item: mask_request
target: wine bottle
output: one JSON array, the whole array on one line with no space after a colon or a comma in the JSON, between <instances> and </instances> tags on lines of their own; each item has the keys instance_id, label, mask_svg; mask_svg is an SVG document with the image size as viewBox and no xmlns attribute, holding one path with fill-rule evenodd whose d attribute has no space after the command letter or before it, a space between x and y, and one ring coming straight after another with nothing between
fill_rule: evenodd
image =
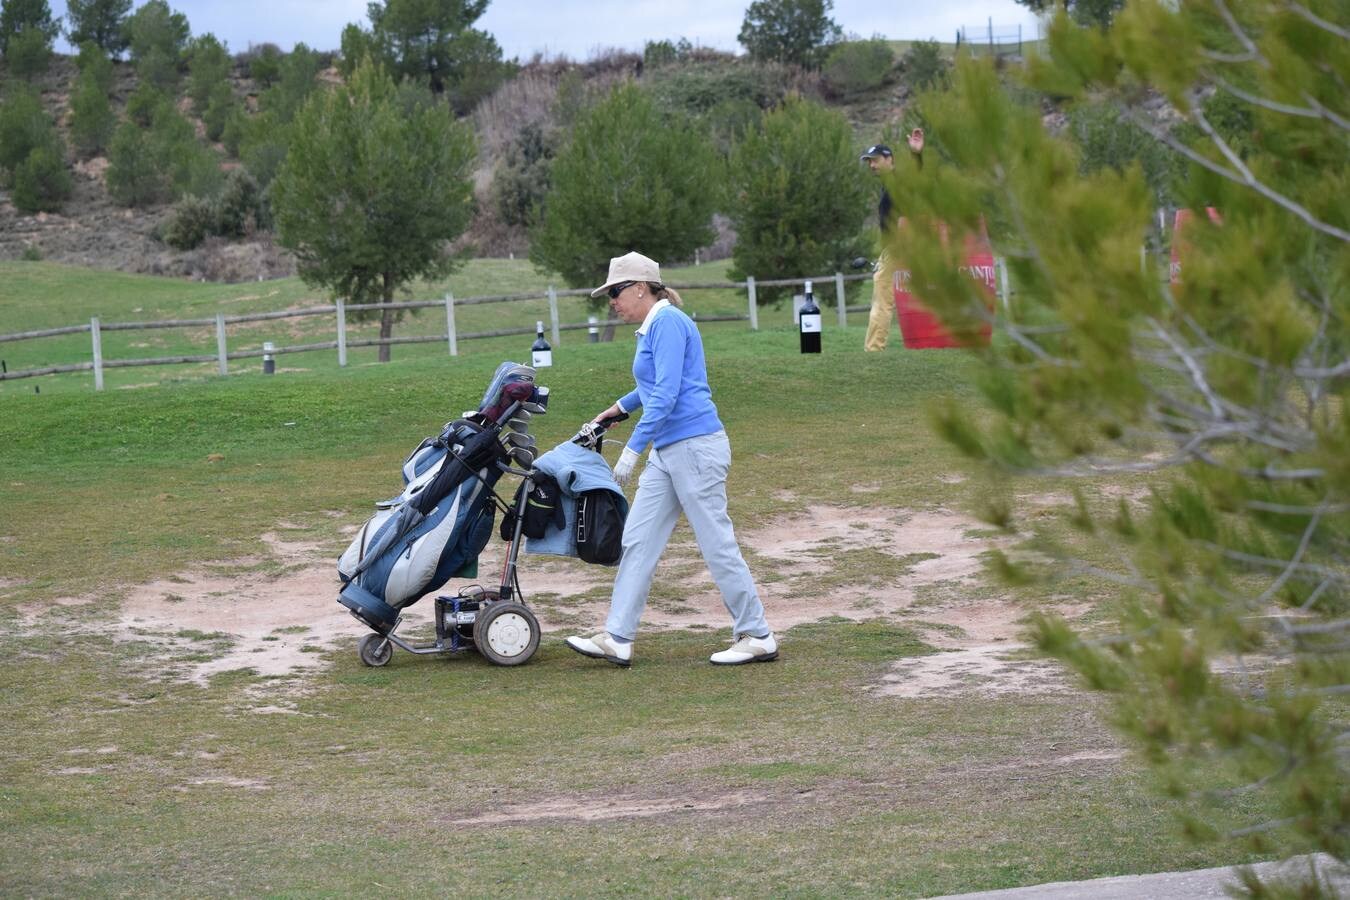
<instances>
[{"instance_id":1,"label":"wine bottle","mask_svg":"<svg viewBox=\"0 0 1350 900\"><path fill-rule=\"evenodd\" d=\"M821 353L822 315L813 298L811 281L806 281L804 291L805 295L804 302L799 315L800 341L800 353Z\"/></svg>"},{"instance_id":2,"label":"wine bottle","mask_svg":"<svg viewBox=\"0 0 1350 900\"><path fill-rule=\"evenodd\" d=\"M532 347L532 366L537 369L552 366L552 353L551 346L545 339L543 321L537 321L537 335Z\"/></svg>"}]
</instances>

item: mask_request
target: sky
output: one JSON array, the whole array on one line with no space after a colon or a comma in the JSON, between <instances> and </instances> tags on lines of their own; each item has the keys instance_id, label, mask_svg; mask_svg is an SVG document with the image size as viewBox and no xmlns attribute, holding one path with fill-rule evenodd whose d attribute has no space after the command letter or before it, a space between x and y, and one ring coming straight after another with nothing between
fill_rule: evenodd
<instances>
[{"instance_id":1,"label":"sky","mask_svg":"<svg viewBox=\"0 0 1350 900\"><path fill-rule=\"evenodd\" d=\"M615 48L640 51L648 40L687 38L696 45L737 52L741 49L736 39L748 0L550 0L493 0L476 26L494 35L507 58L530 59L535 53L586 60L598 49ZM364 0L171 0L170 7L186 15L194 35L211 32L237 53L254 44L269 42L288 50L300 41L317 50L337 50L342 29L353 21L368 25ZM846 32L868 37L876 33L893 40L934 38L952 42L958 28L985 29L991 20L995 30L1021 27L1027 39L1037 38L1036 17L1012 0L835 0L831 16ZM65 14L65 0L48 0L54 16Z\"/></svg>"}]
</instances>

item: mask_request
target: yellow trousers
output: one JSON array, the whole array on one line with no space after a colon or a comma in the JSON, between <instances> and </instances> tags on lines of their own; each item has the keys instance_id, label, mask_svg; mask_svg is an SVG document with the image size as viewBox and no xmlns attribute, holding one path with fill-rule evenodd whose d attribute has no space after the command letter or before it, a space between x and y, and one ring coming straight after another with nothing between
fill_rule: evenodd
<instances>
[{"instance_id":1,"label":"yellow trousers","mask_svg":"<svg viewBox=\"0 0 1350 900\"><path fill-rule=\"evenodd\" d=\"M872 303L864 343L865 352L884 351L888 342L890 327L896 315L893 288L893 276L894 266L889 254L883 251L874 274L873 283Z\"/></svg>"}]
</instances>

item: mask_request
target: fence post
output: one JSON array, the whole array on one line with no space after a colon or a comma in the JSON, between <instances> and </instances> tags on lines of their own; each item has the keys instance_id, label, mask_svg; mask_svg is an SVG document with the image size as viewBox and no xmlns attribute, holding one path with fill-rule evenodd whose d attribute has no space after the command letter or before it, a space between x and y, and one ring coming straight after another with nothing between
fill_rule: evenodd
<instances>
[{"instance_id":1,"label":"fence post","mask_svg":"<svg viewBox=\"0 0 1350 900\"><path fill-rule=\"evenodd\" d=\"M338 297L335 301L336 312L338 363L340 367L345 367L347 363L347 347L346 332L345 301Z\"/></svg>"},{"instance_id":2,"label":"fence post","mask_svg":"<svg viewBox=\"0 0 1350 900\"><path fill-rule=\"evenodd\" d=\"M551 324L552 342L552 346L556 348L560 345L560 331L556 291L554 286L551 283L548 287L548 301Z\"/></svg>"},{"instance_id":3,"label":"fence post","mask_svg":"<svg viewBox=\"0 0 1350 900\"><path fill-rule=\"evenodd\" d=\"M835 281L838 309L837 313L838 317L838 322L840 329L845 328L847 324L846 317L846 298L844 282L844 277L842 272L836 272L835 277Z\"/></svg>"},{"instance_id":4,"label":"fence post","mask_svg":"<svg viewBox=\"0 0 1350 900\"><path fill-rule=\"evenodd\" d=\"M95 391L102 391L104 387L102 350L101 345L101 336L99 318L96 316L91 318L91 334L95 383Z\"/></svg>"},{"instance_id":5,"label":"fence post","mask_svg":"<svg viewBox=\"0 0 1350 900\"><path fill-rule=\"evenodd\" d=\"M228 376L226 335L224 317L223 313L216 313L216 330L218 361L218 365L219 373L223 376Z\"/></svg>"},{"instance_id":6,"label":"fence post","mask_svg":"<svg viewBox=\"0 0 1350 900\"><path fill-rule=\"evenodd\" d=\"M447 323L448 345L449 356L455 357L458 355L457 344L457 334L455 321L454 300L452 292L445 293L445 303Z\"/></svg>"},{"instance_id":7,"label":"fence post","mask_svg":"<svg viewBox=\"0 0 1350 900\"><path fill-rule=\"evenodd\" d=\"M755 280L753 276L747 276L748 305L750 326L752 330L758 330L757 306L757 302Z\"/></svg>"}]
</instances>

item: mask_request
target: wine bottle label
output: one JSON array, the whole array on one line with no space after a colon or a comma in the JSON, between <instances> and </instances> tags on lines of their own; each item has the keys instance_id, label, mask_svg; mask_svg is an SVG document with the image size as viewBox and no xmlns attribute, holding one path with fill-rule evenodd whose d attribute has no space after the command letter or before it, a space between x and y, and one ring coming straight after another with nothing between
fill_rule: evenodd
<instances>
[{"instance_id":1,"label":"wine bottle label","mask_svg":"<svg viewBox=\"0 0 1350 900\"><path fill-rule=\"evenodd\" d=\"M535 368L552 367L552 350L534 350L532 353L532 366Z\"/></svg>"},{"instance_id":2,"label":"wine bottle label","mask_svg":"<svg viewBox=\"0 0 1350 900\"><path fill-rule=\"evenodd\" d=\"M822 330L822 316L819 314L802 314L800 318L801 324L800 329L802 333L820 333Z\"/></svg>"}]
</instances>

